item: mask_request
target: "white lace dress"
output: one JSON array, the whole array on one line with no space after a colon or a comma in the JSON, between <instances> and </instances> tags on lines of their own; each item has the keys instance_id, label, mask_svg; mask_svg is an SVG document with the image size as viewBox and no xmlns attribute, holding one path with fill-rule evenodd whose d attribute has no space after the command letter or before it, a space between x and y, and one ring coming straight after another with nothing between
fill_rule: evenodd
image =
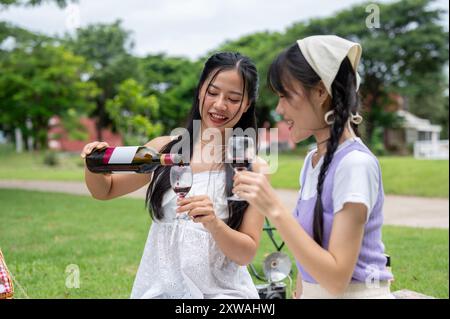
<instances>
[{"instance_id":1,"label":"white lace dress","mask_svg":"<svg viewBox=\"0 0 450 319\"><path fill-rule=\"evenodd\" d=\"M131 298L193 298L197 299L224 298L259 298L258 294L246 267L238 265L224 255L209 232L205 229L201 223L195 223L190 220L174 220L176 206L176 194L170 189L163 197L162 204L164 215L163 219L152 223L144 251L131 294ZM219 171L194 173L193 185L188 196L195 195L208 194L213 202L216 215L224 221L229 217L225 195L225 171Z\"/></svg>"}]
</instances>

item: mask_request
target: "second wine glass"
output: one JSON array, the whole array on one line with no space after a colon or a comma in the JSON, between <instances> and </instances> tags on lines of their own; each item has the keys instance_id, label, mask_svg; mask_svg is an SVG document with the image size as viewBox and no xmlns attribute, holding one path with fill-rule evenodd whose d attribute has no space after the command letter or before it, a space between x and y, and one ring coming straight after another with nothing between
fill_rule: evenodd
<instances>
[{"instance_id":1,"label":"second wine glass","mask_svg":"<svg viewBox=\"0 0 450 319\"><path fill-rule=\"evenodd\" d=\"M190 166L184 166L172 166L170 172L170 181L172 189L176 193L179 200L184 199L191 189L193 181L193 175L192 170ZM175 219L188 219L187 213L181 213L176 215Z\"/></svg>"},{"instance_id":2,"label":"second wine glass","mask_svg":"<svg viewBox=\"0 0 450 319\"><path fill-rule=\"evenodd\" d=\"M248 170L256 155L256 149L254 144L254 140L250 137L246 136L232 136L228 141L226 152L226 160L234 169L235 173L242 171ZM227 198L228 200L235 201L246 201L235 194L232 196Z\"/></svg>"}]
</instances>

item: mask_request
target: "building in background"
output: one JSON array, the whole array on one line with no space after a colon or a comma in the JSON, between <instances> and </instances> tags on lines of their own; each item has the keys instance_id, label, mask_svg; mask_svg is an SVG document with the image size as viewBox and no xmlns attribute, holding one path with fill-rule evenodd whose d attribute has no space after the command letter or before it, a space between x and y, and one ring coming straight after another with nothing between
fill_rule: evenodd
<instances>
[{"instance_id":1,"label":"building in background","mask_svg":"<svg viewBox=\"0 0 450 319\"><path fill-rule=\"evenodd\" d=\"M439 125L432 124L430 120L421 118L408 111L406 99L398 95L394 99L396 101L389 111L394 111L401 120L401 125L397 128L388 128L384 130L384 143L385 147L389 152L401 155L410 155L412 152L416 158L423 159L449 159L449 144L448 140L440 140L440 134L443 128Z\"/></svg>"},{"instance_id":2,"label":"building in background","mask_svg":"<svg viewBox=\"0 0 450 319\"><path fill-rule=\"evenodd\" d=\"M54 150L68 152L81 152L84 146L88 143L96 140L97 135L95 123L95 119L85 118L81 118L80 123L85 127L88 137L86 140L75 140L70 138L68 133L62 125L61 120L58 116L54 116L49 120L48 143L49 149ZM102 129L102 135L105 142L112 146L119 146L123 145L123 139L121 135L114 133L108 129Z\"/></svg>"}]
</instances>

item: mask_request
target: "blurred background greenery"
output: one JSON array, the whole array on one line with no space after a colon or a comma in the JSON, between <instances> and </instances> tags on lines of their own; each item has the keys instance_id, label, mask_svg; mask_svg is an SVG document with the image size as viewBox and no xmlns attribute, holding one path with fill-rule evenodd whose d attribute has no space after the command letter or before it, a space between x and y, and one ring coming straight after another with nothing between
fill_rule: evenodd
<instances>
[{"instance_id":1,"label":"blurred background greenery","mask_svg":"<svg viewBox=\"0 0 450 319\"><path fill-rule=\"evenodd\" d=\"M62 119L62 124L72 138L84 140L88 138L78 122L80 117L85 116L96 120L96 140L103 140L102 129L107 128L122 135L124 143L130 145L141 144L158 135L167 134L174 128L183 125L192 103L194 90L205 59L213 52L227 50L238 51L252 58L257 66L261 76L260 96L257 106L259 128L267 121L273 125L279 120L273 111L277 97L267 88L266 77L269 64L280 51L300 38L317 34L335 34L361 43L364 50L359 71L363 79L361 93L365 120L360 132L364 140L378 154L385 154L384 129L397 128L401 120L393 108L401 97L409 112L442 126L440 139L448 139L448 31L443 24L444 10L432 6L433 0L404 0L387 3L370 2L358 4L327 17L311 19L294 23L281 32L258 32L227 41L195 60L163 54L150 54L141 57L131 54L134 42L131 31L124 28L121 22L91 24L60 36L50 36L30 31L0 20L0 100L0 129L10 142L17 143L14 131L20 129L23 141L32 140L24 146L29 149L47 149L49 121L54 115ZM378 5L382 20L378 28L367 28L368 4ZM39 6L44 1L34 0L0 0L0 8L6 9L15 6ZM71 1L57 0L57 4L63 7Z\"/></svg>"},{"instance_id":2,"label":"blurred background greenery","mask_svg":"<svg viewBox=\"0 0 450 319\"><path fill-rule=\"evenodd\" d=\"M212 52L228 50L238 51L252 58L257 65L261 80L257 110L258 126L276 126L280 119L273 111L278 98L268 89L266 79L269 64L279 52L300 38L318 34L334 34L362 43L363 55L359 71L362 78L361 92L364 121L360 131L364 141L380 158L386 194L448 198L448 159L423 161L412 158L413 148L403 137L400 145L393 145L389 133L405 126L398 110L405 110L440 127L438 139L448 140L448 28L442 20L447 13L436 7L433 0L402 0L389 2L361 2L329 16L299 21L288 26L282 31L260 31L224 42L196 59L162 53L139 56L133 53L134 40L132 31L125 28L122 21L90 24L63 35L42 34L0 19L0 180L30 180L83 181L84 163L79 156L80 146L92 140L105 140L116 134L124 145L138 145L184 124L203 63ZM88 197L11 189L0 189L0 243L11 270L23 287L16 286L17 298L125 298L129 296L147 234L150 221L142 200L122 198L110 202L96 201ZM393 256L393 268L396 278L393 289L410 289L437 297L448 298L448 229L429 229L385 226L382 236L388 252ZM278 169L272 177L272 184L278 188L298 189L298 174L312 138L278 156ZM62 9L73 2L68 0L0 0L0 11L18 7L37 7L54 2ZM66 266L75 263L81 268L81 289L67 289L64 284ZM378 28L367 28L368 5L377 5L381 13L381 22ZM254 263L260 271L263 257L274 250L265 234ZM54 148L49 141L63 139L79 142L71 149ZM65 131L52 131L55 115ZM91 119L92 126L89 131L82 119Z\"/></svg>"}]
</instances>

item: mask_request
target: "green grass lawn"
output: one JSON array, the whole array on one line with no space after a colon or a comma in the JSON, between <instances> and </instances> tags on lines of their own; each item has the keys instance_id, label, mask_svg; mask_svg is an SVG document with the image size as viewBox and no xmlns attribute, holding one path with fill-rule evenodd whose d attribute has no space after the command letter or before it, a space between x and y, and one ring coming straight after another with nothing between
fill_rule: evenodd
<instances>
[{"instance_id":1,"label":"green grass lawn","mask_svg":"<svg viewBox=\"0 0 450 319\"><path fill-rule=\"evenodd\" d=\"M49 166L44 164L45 154L38 152L18 154L4 147L0 147L0 160L2 164L0 167L0 179L38 180L72 181L83 181L84 179L83 166L84 168L84 162L78 154L59 154L58 156L59 162L57 166Z\"/></svg>"},{"instance_id":2,"label":"green grass lawn","mask_svg":"<svg viewBox=\"0 0 450 319\"><path fill-rule=\"evenodd\" d=\"M449 160L416 160L411 157L381 157L380 161L382 168L384 189L386 194L432 197L448 197L449 191ZM19 154L0 148L0 179L45 180L68 181L84 181L84 175L83 171L84 161L76 154L60 154L59 166L44 166L44 154L38 153L31 154L27 153ZM293 153L291 154L280 154L278 162L278 169L272 176L272 183L276 188L299 189L299 172L303 164L303 157Z\"/></svg>"},{"instance_id":3,"label":"green grass lawn","mask_svg":"<svg viewBox=\"0 0 450 319\"><path fill-rule=\"evenodd\" d=\"M97 201L86 196L79 196L18 190L8 190L0 189L0 245L11 271L24 290L26 294L16 285L16 298L47 298L128 298L140 260L150 224L150 219L142 200L123 198L105 202ZM449 275L448 270L448 230L431 230L386 226L384 230L384 241L388 252L392 257L392 266L396 279L392 290L409 289L437 297L448 298ZM66 267L72 264L79 266L81 280L79 289L68 289L65 285L67 275ZM261 271L261 262L266 254L276 251L267 236L263 234L261 246L255 261L257 268Z\"/></svg>"},{"instance_id":4,"label":"green grass lawn","mask_svg":"<svg viewBox=\"0 0 450 319\"><path fill-rule=\"evenodd\" d=\"M384 191L387 194L430 197L439 197L448 198L449 194L449 160L417 160L411 157L380 157L379 159L382 171ZM299 179L300 171L303 165L304 158L300 156L291 154L280 154L278 162L278 170L272 175L271 180L272 185L277 188L299 189Z\"/></svg>"}]
</instances>

